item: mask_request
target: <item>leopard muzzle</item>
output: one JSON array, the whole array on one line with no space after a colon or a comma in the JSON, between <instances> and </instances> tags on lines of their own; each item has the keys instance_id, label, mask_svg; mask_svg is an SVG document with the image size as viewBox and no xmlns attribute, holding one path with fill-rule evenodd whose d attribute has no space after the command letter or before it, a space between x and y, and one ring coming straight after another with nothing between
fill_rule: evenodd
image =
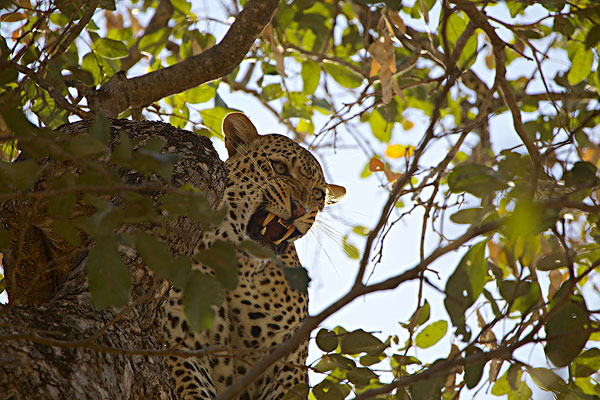
<instances>
[{"instance_id":1,"label":"leopard muzzle","mask_svg":"<svg viewBox=\"0 0 600 400\"><path fill-rule=\"evenodd\" d=\"M273 248L278 253L283 250L284 246L294 238L302 234L294 225L292 220L286 220L274 214L263 209L259 209L250 219L247 230L251 238L268 246Z\"/></svg>"}]
</instances>

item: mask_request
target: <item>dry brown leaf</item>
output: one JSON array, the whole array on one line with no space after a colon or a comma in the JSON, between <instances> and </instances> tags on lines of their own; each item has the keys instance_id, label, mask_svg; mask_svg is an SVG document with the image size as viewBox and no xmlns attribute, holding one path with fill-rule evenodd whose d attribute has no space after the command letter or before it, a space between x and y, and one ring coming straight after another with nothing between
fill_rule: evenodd
<instances>
[{"instance_id":1,"label":"dry brown leaf","mask_svg":"<svg viewBox=\"0 0 600 400\"><path fill-rule=\"evenodd\" d=\"M384 163L380 160L374 157L373 156L369 162L369 168L368 166L369 171L374 172L383 171L385 168Z\"/></svg>"},{"instance_id":2,"label":"dry brown leaf","mask_svg":"<svg viewBox=\"0 0 600 400\"><path fill-rule=\"evenodd\" d=\"M113 12L107 10L105 13L106 23L106 28L107 30L111 29L115 29L119 30L123 29L124 25L123 18L122 14L117 14Z\"/></svg>"},{"instance_id":3,"label":"dry brown leaf","mask_svg":"<svg viewBox=\"0 0 600 400\"><path fill-rule=\"evenodd\" d=\"M493 359L490 365L488 381L491 383L495 382L500 371L501 365L502 367L503 360L497 359Z\"/></svg>"},{"instance_id":4,"label":"dry brown leaf","mask_svg":"<svg viewBox=\"0 0 600 400\"><path fill-rule=\"evenodd\" d=\"M393 25L401 32L406 35L406 27L403 21L399 15L393 11L389 9L388 8L387 13L388 17Z\"/></svg>"},{"instance_id":5,"label":"dry brown leaf","mask_svg":"<svg viewBox=\"0 0 600 400\"><path fill-rule=\"evenodd\" d=\"M478 323L478 327L484 330L480 336L479 342L485 346L488 349L492 350L497 348L497 340L495 335L490 328L484 329L487 324L481 315L478 308L476 312Z\"/></svg>"},{"instance_id":6,"label":"dry brown leaf","mask_svg":"<svg viewBox=\"0 0 600 400\"><path fill-rule=\"evenodd\" d=\"M548 300L550 300L556 293L560 287L564 279L564 278L563 274L557 269L555 269L550 271L549 276L550 284L549 282L548 295Z\"/></svg>"},{"instance_id":7,"label":"dry brown leaf","mask_svg":"<svg viewBox=\"0 0 600 400\"><path fill-rule=\"evenodd\" d=\"M373 58L371 64L370 72L369 73L369 77L373 77L374 76L380 71L381 66L377 61L375 58Z\"/></svg>"}]
</instances>

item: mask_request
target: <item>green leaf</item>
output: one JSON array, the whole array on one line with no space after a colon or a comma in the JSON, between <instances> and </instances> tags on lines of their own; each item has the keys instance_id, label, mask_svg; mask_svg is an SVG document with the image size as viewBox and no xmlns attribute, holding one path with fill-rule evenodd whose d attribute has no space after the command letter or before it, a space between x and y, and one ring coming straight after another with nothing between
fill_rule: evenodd
<instances>
[{"instance_id":1,"label":"green leaf","mask_svg":"<svg viewBox=\"0 0 600 400\"><path fill-rule=\"evenodd\" d=\"M260 94L260 98L268 102L279 98L283 96L284 92L280 84L271 84L264 86L262 91Z\"/></svg>"},{"instance_id":2,"label":"green leaf","mask_svg":"<svg viewBox=\"0 0 600 400\"><path fill-rule=\"evenodd\" d=\"M92 122L90 126L89 133L90 137L95 139L104 145L108 145L109 139L109 133L111 125L111 121L103 114L100 112L96 112L96 118Z\"/></svg>"},{"instance_id":3,"label":"green leaf","mask_svg":"<svg viewBox=\"0 0 600 400\"><path fill-rule=\"evenodd\" d=\"M542 256L538 261L536 265L536 269L543 271L547 271L562 267L566 267L566 263L567 261L564 252L560 251L557 251L552 253Z\"/></svg>"},{"instance_id":4,"label":"green leaf","mask_svg":"<svg viewBox=\"0 0 600 400\"><path fill-rule=\"evenodd\" d=\"M434 345L445 336L448 327L448 323L444 320L440 320L432 323L425 327L422 331L418 333L415 339L415 343L418 347L423 348L428 348Z\"/></svg>"},{"instance_id":5,"label":"green leaf","mask_svg":"<svg viewBox=\"0 0 600 400\"><path fill-rule=\"evenodd\" d=\"M55 233L64 239L70 244L75 247L80 244L80 238L78 230L75 229L72 224L65 220L54 220L53 223L52 228Z\"/></svg>"},{"instance_id":6,"label":"green leaf","mask_svg":"<svg viewBox=\"0 0 600 400\"><path fill-rule=\"evenodd\" d=\"M542 294L538 282L534 281L529 281L523 280L519 281L505 280L499 283L500 294L507 302L512 303L511 311L515 310L524 315L534 306L540 301Z\"/></svg>"},{"instance_id":7,"label":"green leaf","mask_svg":"<svg viewBox=\"0 0 600 400\"><path fill-rule=\"evenodd\" d=\"M470 389L474 388L478 384L481 379L486 362L484 358L482 361L468 363L470 357L476 357L481 355L484 353L481 349L474 347L469 347L466 353L466 358L467 362L465 366L465 380L468 388Z\"/></svg>"},{"instance_id":8,"label":"green leaf","mask_svg":"<svg viewBox=\"0 0 600 400\"><path fill-rule=\"evenodd\" d=\"M323 373L335 370L347 371L352 369L356 367L356 363L354 361L339 354L331 353L322 356L320 361L315 367L315 371Z\"/></svg>"},{"instance_id":9,"label":"green leaf","mask_svg":"<svg viewBox=\"0 0 600 400\"><path fill-rule=\"evenodd\" d=\"M98 38L92 45L92 49L96 52L103 57L110 59L116 59L123 58L128 56L128 52L127 48L124 43L116 40L104 38Z\"/></svg>"},{"instance_id":10,"label":"green leaf","mask_svg":"<svg viewBox=\"0 0 600 400\"><path fill-rule=\"evenodd\" d=\"M225 291L219 282L214 278L198 271L192 271L187 284L184 290L182 301L187 322L194 331L200 331L208 329L213 325L214 319L214 313L213 306L219 306L223 301L225 297Z\"/></svg>"},{"instance_id":11,"label":"green leaf","mask_svg":"<svg viewBox=\"0 0 600 400\"><path fill-rule=\"evenodd\" d=\"M440 400L442 397L441 393L446 377L445 375L443 376L436 376L421 380L411 385L409 389L412 399L425 400Z\"/></svg>"},{"instance_id":12,"label":"green leaf","mask_svg":"<svg viewBox=\"0 0 600 400\"><path fill-rule=\"evenodd\" d=\"M126 132L119 132L119 143L111 155L111 162L117 163L121 165L127 166L132 157L132 146L131 141L128 136Z\"/></svg>"},{"instance_id":13,"label":"green leaf","mask_svg":"<svg viewBox=\"0 0 600 400\"><path fill-rule=\"evenodd\" d=\"M416 309L411 317L408 324L402 324L406 329L413 330L414 328L422 325L429 320L430 314L430 306L427 300L425 300L424 304Z\"/></svg>"},{"instance_id":14,"label":"green leaf","mask_svg":"<svg viewBox=\"0 0 600 400\"><path fill-rule=\"evenodd\" d=\"M313 94L318 86L320 79L320 73L321 71L318 63L310 60L305 60L302 65L301 75L303 83L303 88L302 93L308 96Z\"/></svg>"},{"instance_id":15,"label":"green leaf","mask_svg":"<svg viewBox=\"0 0 600 400\"><path fill-rule=\"evenodd\" d=\"M247 251L251 255L258 258L269 259L277 260L277 256L274 251L270 248L259 244L253 240L245 240L240 243L236 248Z\"/></svg>"},{"instance_id":16,"label":"green leaf","mask_svg":"<svg viewBox=\"0 0 600 400\"><path fill-rule=\"evenodd\" d=\"M549 310L553 313L546 322L545 327L547 342L544 349L547 356L553 364L559 367L563 367L569 365L579 354L587 342L590 334L586 329L590 323L589 315L584 300L582 296L565 293L570 282L566 282L555 296L551 300ZM568 296L565 302L564 296Z\"/></svg>"},{"instance_id":17,"label":"green leaf","mask_svg":"<svg viewBox=\"0 0 600 400\"><path fill-rule=\"evenodd\" d=\"M204 126L209 129L212 134L222 139L223 139L222 127L222 123L225 116L231 112L236 110L221 107L215 107L210 109L202 110L200 112Z\"/></svg>"},{"instance_id":18,"label":"green leaf","mask_svg":"<svg viewBox=\"0 0 600 400\"><path fill-rule=\"evenodd\" d=\"M35 182L46 166L45 164L39 165L35 160L25 160L10 163L6 162L0 162L0 192L11 191L15 190L26 191L32 188ZM3 189L2 186L6 186Z\"/></svg>"},{"instance_id":19,"label":"green leaf","mask_svg":"<svg viewBox=\"0 0 600 400\"><path fill-rule=\"evenodd\" d=\"M185 288L191 273L191 262L189 258L185 257L175 258L171 253L167 245L142 231L135 232L135 244L138 253L146 265L157 275L162 278L167 279L174 285L179 288Z\"/></svg>"},{"instance_id":20,"label":"green leaf","mask_svg":"<svg viewBox=\"0 0 600 400\"><path fill-rule=\"evenodd\" d=\"M288 267L280 263L279 266L282 270L285 278L291 288L305 294L308 292L308 286L311 279L310 278L307 271L304 267Z\"/></svg>"},{"instance_id":21,"label":"green leaf","mask_svg":"<svg viewBox=\"0 0 600 400\"><path fill-rule=\"evenodd\" d=\"M458 211L454 214L450 216L450 220L455 223L460 224L470 224L470 225L489 221L498 219L498 214L493 206L489 206L487 207L478 207L463 209Z\"/></svg>"},{"instance_id":22,"label":"green leaf","mask_svg":"<svg viewBox=\"0 0 600 400\"><path fill-rule=\"evenodd\" d=\"M369 385L372 379L378 379L378 375L374 373L371 369L362 367L357 367L347 372L346 376L349 381L359 387L363 387Z\"/></svg>"},{"instance_id":23,"label":"green leaf","mask_svg":"<svg viewBox=\"0 0 600 400\"><path fill-rule=\"evenodd\" d=\"M448 186L453 193L458 193L467 192L479 197L483 197L490 194L495 191L506 189L508 186L504 178L490 167L480 164L469 163L457 166L448 177Z\"/></svg>"},{"instance_id":24,"label":"green leaf","mask_svg":"<svg viewBox=\"0 0 600 400\"><path fill-rule=\"evenodd\" d=\"M191 3L185 0L171 0L173 7L185 15L189 14L191 10Z\"/></svg>"},{"instance_id":25,"label":"green leaf","mask_svg":"<svg viewBox=\"0 0 600 400\"><path fill-rule=\"evenodd\" d=\"M600 349L596 348L592 348L585 351L578 356L574 361L573 365L574 377L586 377L596 373L600 370Z\"/></svg>"},{"instance_id":26,"label":"green leaf","mask_svg":"<svg viewBox=\"0 0 600 400\"><path fill-rule=\"evenodd\" d=\"M348 67L329 61L323 61L322 65L325 71L340 85L346 88L353 89L357 88L361 86L363 82L363 78Z\"/></svg>"},{"instance_id":27,"label":"green leaf","mask_svg":"<svg viewBox=\"0 0 600 400\"><path fill-rule=\"evenodd\" d=\"M358 259L360 258L360 254L357 248L353 245L347 242L348 238L346 234L343 238L343 248L349 258L354 259Z\"/></svg>"},{"instance_id":28,"label":"green leaf","mask_svg":"<svg viewBox=\"0 0 600 400\"><path fill-rule=\"evenodd\" d=\"M194 259L209 267L214 271L216 278L224 288L232 290L236 288L238 283L238 265L236 248L232 243L219 240L216 240L210 248L201 250L194 254Z\"/></svg>"},{"instance_id":29,"label":"green leaf","mask_svg":"<svg viewBox=\"0 0 600 400\"><path fill-rule=\"evenodd\" d=\"M593 63L593 53L591 49L587 49L584 45L574 40L569 41L569 57L571 60L571 67L568 73L567 78L570 85L575 85L585 80L591 71Z\"/></svg>"},{"instance_id":30,"label":"green leaf","mask_svg":"<svg viewBox=\"0 0 600 400\"><path fill-rule=\"evenodd\" d=\"M370 114L369 119L369 123L373 134L375 138L379 140L380 142L387 143L391 140L392 130L394 126L394 122L389 122L383 117L379 111L375 110Z\"/></svg>"},{"instance_id":31,"label":"green leaf","mask_svg":"<svg viewBox=\"0 0 600 400\"><path fill-rule=\"evenodd\" d=\"M487 272L485 256L486 239L476 244L465 254L454 272L448 279L445 290L446 296L444 303L447 311L451 318L452 322L457 329L457 334L463 335L463 340L468 341L470 335L468 334L465 319L465 311L472 305L482 292Z\"/></svg>"},{"instance_id":32,"label":"green leaf","mask_svg":"<svg viewBox=\"0 0 600 400\"><path fill-rule=\"evenodd\" d=\"M317 400L343 400L345 397L341 389L340 390L340 385L326 378L320 383L313 388L312 393Z\"/></svg>"},{"instance_id":33,"label":"green leaf","mask_svg":"<svg viewBox=\"0 0 600 400\"><path fill-rule=\"evenodd\" d=\"M544 390L559 393L561 390L566 389L566 385L562 378L550 370L545 368L530 368L526 370L536 384L537 385Z\"/></svg>"},{"instance_id":34,"label":"green leaf","mask_svg":"<svg viewBox=\"0 0 600 400\"><path fill-rule=\"evenodd\" d=\"M71 153L79 157L84 158L103 153L107 151L107 146L105 145L97 139L89 135L79 135L72 138L72 139L65 143L66 150Z\"/></svg>"},{"instance_id":35,"label":"green leaf","mask_svg":"<svg viewBox=\"0 0 600 400\"><path fill-rule=\"evenodd\" d=\"M133 153L130 165L141 173L148 175L155 173L167 182L171 182L171 176L175 163L178 161L179 157L176 153L162 153L160 152L166 143L165 139L154 137L148 140L144 146Z\"/></svg>"},{"instance_id":36,"label":"green leaf","mask_svg":"<svg viewBox=\"0 0 600 400\"><path fill-rule=\"evenodd\" d=\"M142 53L148 53L157 56L160 51L165 47L169 34L169 28L162 28L157 31L143 36L140 40L138 47Z\"/></svg>"},{"instance_id":37,"label":"green leaf","mask_svg":"<svg viewBox=\"0 0 600 400\"><path fill-rule=\"evenodd\" d=\"M87 269L89 285L89 290L92 296L92 301L96 308L101 309L111 306L123 306L128 303L131 286L131 279L128 268L123 262L118 250L115 238L112 236L97 240L95 245L89 253Z\"/></svg>"},{"instance_id":38,"label":"green leaf","mask_svg":"<svg viewBox=\"0 0 600 400\"><path fill-rule=\"evenodd\" d=\"M76 203L77 199L74 193L68 193L63 195L53 196L48 203L48 213L52 216L60 218L67 218L71 217L73 209Z\"/></svg>"},{"instance_id":39,"label":"green leaf","mask_svg":"<svg viewBox=\"0 0 600 400\"><path fill-rule=\"evenodd\" d=\"M309 392L309 387L307 383L299 383L290 389L284 396L281 400L304 400L308 398Z\"/></svg>"},{"instance_id":40,"label":"green leaf","mask_svg":"<svg viewBox=\"0 0 600 400\"><path fill-rule=\"evenodd\" d=\"M212 84L208 83L193 88L185 92L184 91L186 101L193 104L202 103L210 100L214 98L216 93L216 88Z\"/></svg>"},{"instance_id":41,"label":"green leaf","mask_svg":"<svg viewBox=\"0 0 600 400\"><path fill-rule=\"evenodd\" d=\"M348 354L358 354L364 352L370 355L379 355L387 346L380 340L371 334L361 329L357 329L342 336L340 345L341 347L341 353Z\"/></svg>"},{"instance_id":42,"label":"green leaf","mask_svg":"<svg viewBox=\"0 0 600 400\"><path fill-rule=\"evenodd\" d=\"M337 336L334 332L327 329L321 328L317 334L316 338L316 342L318 346L322 351L327 352L332 352L337 348L338 344L338 340Z\"/></svg>"},{"instance_id":43,"label":"green leaf","mask_svg":"<svg viewBox=\"0 0 600 400\"><path fill-rule=\"evenodd\" d=\"M562 178L565 182L565 186L579 190L594 187L600 185L600 180L597 176L598 171L595 165L591 164L591 163L579 161L574 164L572 169L565 173Z\"/></svg>"}]
</instances>

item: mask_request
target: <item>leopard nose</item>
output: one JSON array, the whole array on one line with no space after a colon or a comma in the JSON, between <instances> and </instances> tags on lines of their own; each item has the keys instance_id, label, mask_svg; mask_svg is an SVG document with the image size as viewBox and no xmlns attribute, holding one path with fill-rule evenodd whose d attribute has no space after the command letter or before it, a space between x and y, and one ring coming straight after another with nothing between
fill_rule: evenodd
<instances>
[{"instance_id":1,"label":"leopard nose","mask_svg":"<svg viewBox=\"0 0 600 400\"><path fill-rule=\"evenodd\" d=\"M304 215L308 212L308 209L305 207L299 202L293 199L291 203L292 207L292 219L296 219Z\"/></svg>"}]
</instances>

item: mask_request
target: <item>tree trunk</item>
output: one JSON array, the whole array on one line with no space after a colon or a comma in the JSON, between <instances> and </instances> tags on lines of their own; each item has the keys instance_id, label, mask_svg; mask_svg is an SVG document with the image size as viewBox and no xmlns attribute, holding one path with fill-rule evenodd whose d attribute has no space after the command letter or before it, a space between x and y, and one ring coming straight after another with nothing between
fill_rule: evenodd
<instances>
[{"instance_id":1,"label":"tree trunk","mask_svg":"<svg viewBox=\"0 0 600 400\"><path fill-rule=\"evenodd\" d=\"M157 329L157 310L168 286L145 268L136 254L125 247L120 249L132 276L133 286L129 305L121 309L110 308L102 310L94 308L87 287L86 265L89 240L82 236L81 245L75 247L51 232L52 220L48 213L48 198L32 196L16 196L0 204L0 227L9 231L11 239L9 248L4 252L5 279L10 302L0 309L0 399L176 399L171 378L162 353L159 328ZM168 142L163 152L177 153L180 159L175 165L171 182L175 187L190 183L204 192L213 206L221 198L226 182L226 169L207 138L159 122L112 120L110 148L114 150L121 132L125 132L139 146L152 137L161 137ZM199 231L199 225L181 216L172 226L167 226L167 242L173 254L191 254ZM77 169L65 162L49 161L49 165L32 190L33 194L48 190L52 175L65 168ZM142 184L160 181L157 177L148 178L122 167L119 171L123 184ZM81 121L61 127L59 131L69 134L86 134L91 121ZM78 202L74 213L84 214L87 209Z\"/></svg>"}]
</instances>

